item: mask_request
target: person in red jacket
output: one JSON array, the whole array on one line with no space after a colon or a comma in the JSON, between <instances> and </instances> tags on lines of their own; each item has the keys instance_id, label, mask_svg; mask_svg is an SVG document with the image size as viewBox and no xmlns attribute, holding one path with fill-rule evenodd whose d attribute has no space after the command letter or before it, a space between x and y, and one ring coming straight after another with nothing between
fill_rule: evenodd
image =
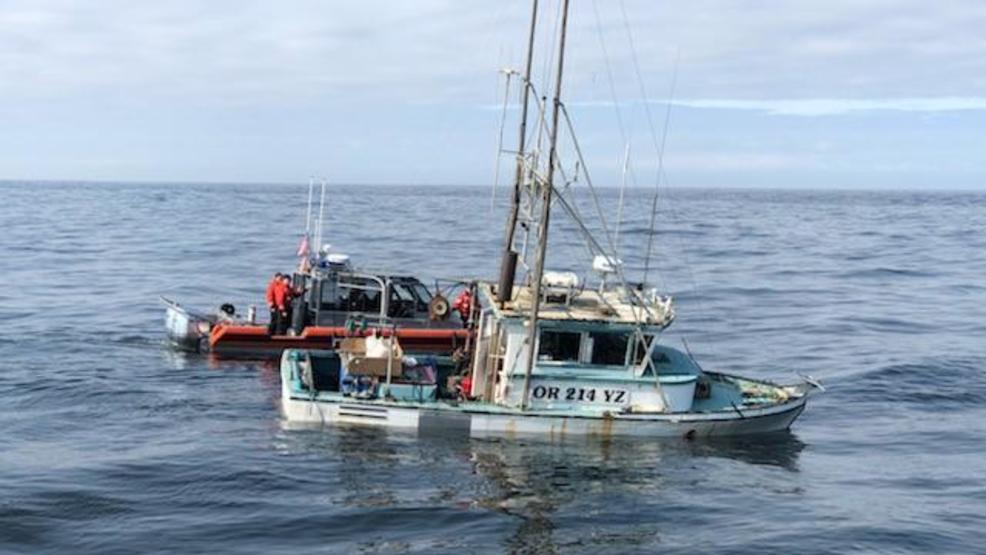
<instances>
[{"instance_id":1,"label":"person in red jacket","mask_svg":"<svg viewBox=\"0 0 986 555\"><path fill-rule=\"evenodd\" d=\"M467 401L471 399L471 390L472 380L470 374L464 375L459 383L459 396L460 400Z\"/></svg>"},{"instance_id":2,"label":"person in red jacket","mask_svg":"<svg viewBox=\"0 0 986 555\"><path fill-rule=\"evenodd\" d=\"M274 309L277 313L274 333L278 335L284 335L289 324L287 310L288 303L290 300L290 288L283 274L276 282L273 287L273 293Z\"/></svg>"},{"instance_id":3,"label":"person in red jacket","mask_svg":"<svg viewBox=\"0 0 986 555\"><path fill-rule=\"evenodd\" d=\"M275 291L281 282L282 274L277 272L267 286L265 298L267 304L270 311L270 318L268 326L268 332L271 336L277 331L279 323L279 310L278 312L275 296Z\"/></svg>"},{"instance_id":4,"label":"person in red jacket","mask_svg":"<svg viewBox=\"0 0 986 555\"><path fill-rule=\"evenodd\" d=\"M285 290L284 309L283 313L284 319L282 323L282 328L281 333L286 334L292 325L294 299L298 297L299 293L292 285L292 279L290 275L286 274L282 274L282 282Z\"/></svg>"},{"instance_id":5,"label":"person in red jacket","mask_svg":"<svg viewBox=\"0 0 986 555\"><path fill-rule=\"evenodd\" d=\"M458 295L452 305L452 309L458 311L464 327L468 325L473 301L472 294L469 288L466 288Z\"/></svg>"}]
</instances>

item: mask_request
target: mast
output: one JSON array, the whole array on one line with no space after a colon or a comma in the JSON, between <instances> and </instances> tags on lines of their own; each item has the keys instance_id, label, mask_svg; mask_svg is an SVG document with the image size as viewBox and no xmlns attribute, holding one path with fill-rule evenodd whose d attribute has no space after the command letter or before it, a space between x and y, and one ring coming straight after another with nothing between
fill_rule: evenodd
<instances>
[{"instance_id":1,"label":"mast","mask_svg":"<svg viewBox=\"0 0 986 555\"><path fill-rule=\"evenodd\" d=\"M502 259L499 285L497 295L497 301L502 304L511 299L517 259L517 254L513 247L514 238L521 201L524 162L526 143L526 128L528 116L529 94L538 6L538 0L533 0L526 63L523 86L522 105L522 110L519 128L519 137L514 187L512 203L506 227L506 234L505 245Z\"/></svg>"},{"instance_id":2,"label":"mast","mask_svg":"<svg viewBox=\"0 0 986 555\"><path fill-rule=\"evenodd\" d=\"M553 191L553 178L557 157L558 122L561 103L560 99L563 73L566 35L569 0L563 0L559 45L559 54L553 103L548 165L545 181L542 186L542 202L539 226L537 253L533 278L532 306L529 320L528 341L529 355L527 359L521 408L526 411L529 400L530 380L536 355L536 348L538 315L541 302L541 291L548 237L550 211Z\"/></svg>"}]
</instances>

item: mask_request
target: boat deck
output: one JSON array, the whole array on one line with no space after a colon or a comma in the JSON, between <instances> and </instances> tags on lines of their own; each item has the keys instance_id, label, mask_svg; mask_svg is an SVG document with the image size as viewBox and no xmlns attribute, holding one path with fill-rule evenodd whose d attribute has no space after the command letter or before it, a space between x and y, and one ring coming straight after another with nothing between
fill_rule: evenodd
<instances>
[{"instance_id":1,"label":"boat deck","mask_svg":"<svg viewBox=\"0 0 986 555\"><path fill-rule=\"evenodd\" d=\"M611 289L602 292L592 289L586 289L578 292L565 302L544 301L540 305L538 318L548 321L571 321L602 322L631 325L640 323L665 326L669 324L675 315L670 302L649 304L646 308L630 301L624 291ZM527 318L531 311L533 302L533 294L528 286L515 287L512 299L500 307L496 307L496 303L491 303L502 317L515 318ZM490 299L495 298L488 286L484 284L481 288Z\"/></svg>"}]
</instances>

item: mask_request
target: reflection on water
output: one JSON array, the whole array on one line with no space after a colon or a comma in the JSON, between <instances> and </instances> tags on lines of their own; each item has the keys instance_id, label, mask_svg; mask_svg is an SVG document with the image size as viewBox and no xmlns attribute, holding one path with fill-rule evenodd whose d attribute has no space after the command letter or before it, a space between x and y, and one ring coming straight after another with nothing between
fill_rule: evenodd
<instances>
[{"instance_id":1,"label":"reflection on water","mask_svg":"<svg viewBox=\"0 0 986 555\"><path fill-rule=\"evenodd\" d=\"M507 516L498 547L511 552L561 553L576 549L592 551L612 544L645 546L659 541L662 531L676 526L683 500L692 495L707 497L720 491L750 499L762 493L800 495L798 457L806 445L791 433L713 441L651 440L577 438L562 442L537 439L460 440L451 438L428 437L382 428L356 426L305 427L282 422L281 449L294 456L312 456L319 467L332 474L334 486L325 493L332 503L355 510L433 510L442 508ZM769 469L770 478L764 479L764 468Z\"/></svg>"},{"instance_id":2,"label":"reflection on water","mask_svg":"<svg viewBox=\"0 0 986 555\"><path fill-rule=\"evenodd\" d=\"M387 507L399 505L396 489L390 486L380 473L373 470L397 467L399 446L387 441L386 429L367 427L344 427L336 437L335 446L344 463L339 468L339 476L346 492L342 500L344 506L359 507Z\"/></svg>"},{"instance_id":3,"label":"reflection on water","mask_svg":"<svg viewBox=\"0 0 986 555\"><path fill-rule=\"evenodd\" d=\"M768 465L797 473L797 458L806 445L789 432L768 436L711 441L651 440L642 441L623 438L606 441L586 440L575 442L515 442L510 440L472 441L469 448L474 469L492 485L489 495L476 500L478 505L491 510L497 510L521 518L521 523L508 541L511 552L556 553L573 546L570 538L556 538L554 515L561 507L577 503L581 497L590 496L621 498L623 493L650 493L658 497L665 488L673 488L681 476L671 476L678 470L691 471L693 480L716 479L702 474L692 463L703 458L715 458L752 465ZM618 535L622 545L638 545L652 541L656 533L654 527L644 527ZM584 549L586 538L575 541ZM607 541L605 533L597 540Z\"/></svg>"},{"instance_id":4,"label":"reflection on water","mask_svg":"<svg viewBox=\"0 0 986 555\"><path fill-rule=\"evenodd\" d=\"M680 445L691 454L696 456L719 457L736 460L755 465L767 465L779 467L794 472L798 471L797 463L800 454L806 445L792 432L780 432L775 434L748 437L720 438L701 441L684 442Z\"/></svg>"},{"instance_id":5,"label":"reflection on water","mask_svg":"<svg viewBox=\"0 0 986 555\"><path fill-rule=\"evenodd\" d=\"M167 368L180 371L185 370L189 367L190 362L198 362L198 357L197 356L170 348L161 348L160 352Z\"/></svg>"}]
</instances>

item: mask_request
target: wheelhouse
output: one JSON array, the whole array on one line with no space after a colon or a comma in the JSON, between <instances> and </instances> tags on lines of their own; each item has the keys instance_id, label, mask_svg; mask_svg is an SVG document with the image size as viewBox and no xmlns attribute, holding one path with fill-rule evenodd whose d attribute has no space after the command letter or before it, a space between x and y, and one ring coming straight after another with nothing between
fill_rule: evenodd
<instances>
[{"instance_id":1,"label":"wheelhouse","mask_svg":"<svg viewBox=\"0 0 986 555\"><path fill-rule=\"evenodd\" d=\"M420 280L409 276L397 276L347 271L328 271L295 276L295 285L306 290L301 298L302 306L293 323L295 329L307 326L340 326L350 319L363 319L369 326L385 323L416 327L427 327L429 320L429 307L434 296Z\"/></svg>"},{"instance_id":2,"label":"wheelhouse","mask_svg":"<svg viewBox=\"0 0 986 555\"><path fill-rule=\"evenodd\" d=\"M574 291L562 296L550 296L542 302L538 317L534 360L530 377L525 374L531 350L527 344L529 320L524 313L529 310L530 299L521 288L508 303L498 304L489 286L480 287L481 310L472 375L472 393L477 399L510 406L522 406L527 389L531 408L552 409L563 408L592 412L623 410L629 407L632 398L635 410L681 411L690 407L699 371L695 365L676 351L658 344L658 336L674 319L670 299L654 299L645 306L632 300L636 297L614 289Z\"/></svg>"}]
</instances>

